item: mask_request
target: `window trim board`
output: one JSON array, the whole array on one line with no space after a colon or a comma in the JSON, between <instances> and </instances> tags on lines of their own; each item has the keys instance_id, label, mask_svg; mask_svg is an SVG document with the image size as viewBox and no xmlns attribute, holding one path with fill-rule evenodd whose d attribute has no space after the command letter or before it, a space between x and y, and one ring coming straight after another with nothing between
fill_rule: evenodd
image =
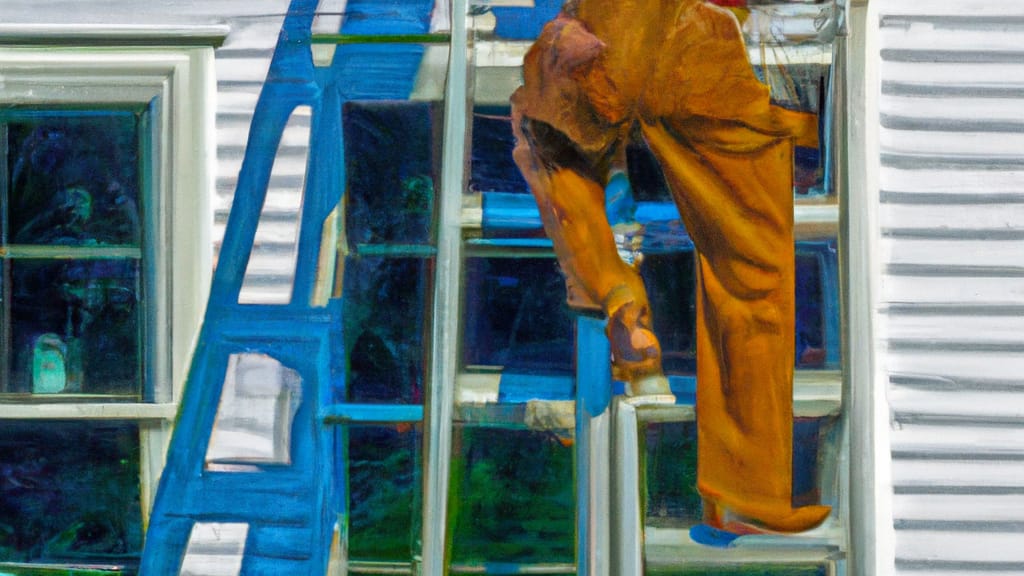
<instances>
[{"instance_id":1,"label":"window trim board","mask_svg":"<svg viewBox=\"0 0 1024 576\"><path fill-rule=\"evenodd\" d=\"M0 418L115 418L140 422L141 480L144 525L148 524L148 516L163 467L177 409L206 304L212 272L212 213L210 202L215 190L216 141L215 134L216 89L213 48L206 42L186 42L180 47L117 47L46 45L0 47L0 102L24 105L109 104L138 104L146 107L151 117L151 164L148 199L160 202L148 217L147 252L156 274L148 279L158 311L148 319L152 336L146 346L157 352L148 358L153 404L0 404ZM64 41L68 39L40 32L41 37ZM0 28L0 42L5 39Z\"/></svg>"}]
</instances>

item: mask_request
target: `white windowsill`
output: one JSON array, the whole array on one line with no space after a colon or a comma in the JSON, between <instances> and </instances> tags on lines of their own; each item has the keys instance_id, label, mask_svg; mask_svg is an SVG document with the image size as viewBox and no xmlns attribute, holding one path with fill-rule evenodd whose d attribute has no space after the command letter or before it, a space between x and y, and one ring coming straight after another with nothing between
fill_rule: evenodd
<instances>
[{"instance_id":1,"label":"white windowsill","mask_svg":"<svg viewBox=\"0 0 1024 576\"><path fill-rule=\"evenodd\" d=\"M170 403L159 404L141 403L94 403L90 404L44 403L26 403L22 404L0 404L0 420L47 420L66 419L107 420L173 420L177 412L177 405Z\"/></svg>"}]
</instances>

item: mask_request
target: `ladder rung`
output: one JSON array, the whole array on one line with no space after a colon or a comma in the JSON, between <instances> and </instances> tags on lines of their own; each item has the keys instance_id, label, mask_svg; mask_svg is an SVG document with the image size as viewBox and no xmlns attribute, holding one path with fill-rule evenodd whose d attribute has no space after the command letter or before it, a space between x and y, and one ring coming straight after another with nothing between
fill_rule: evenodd
<instances>
[{"instance_id":1,"label":"ladder rung","mask_svg":"<svg viewBox=\"0 0 1024 576\"><path fill-rule=\"evenodd\" d=\"M746 563L769 564L822 564L842 559L844 555L841 551L842 530L837 523L832 522L804 535L764 536L742 536L726 548L709 547L694 542L690 539L688 527L670 528L660 528L649 526L645 527L645 553L647 564L651 569L651 573L668 572L687 566L707 566L736 565Z\"/></svg>"},{"instance_id":2,"label":"ladder rung","mask_svg":"<svg viewBox=\"0 0 1024 576\"><path fill-rule=\"evenodd\" d=\"M356 424L422 422L424 410L422 405L390 405L368 404L333 404L321 410L320 417L325 424Z\"/></svg>"},{"instance_id":3,"label":"ladder rung","mask_svg":"<svg viewBox=\"0 0 1024 576\"><path fill-rule=\"evenodd\" d=\"M574 418L574 403L571 399L572 377L542 376L496 372L482 373L464 372L458 376L455 420L460 423L481 426L521 427L540 430L560 430L573 427L564 425L565 420ZM818 418L838 415L841 410L842 382L840 372L832 370L797 370L794 375L794 415L803 418ZM636 409L637 420L648 423L690 421L695 420L694 401L696 382L692 376L669 376L671 387L677 398L677 404L645 406ZM616 383L614 393L622 394L622 383ZM617 396L623 402L629 402L625 396ZM556 423L545 427L544 422Z\"/></svg>"},{"instance_id":4,"label":"ladder rung","mask_svg":"<svg viewBox=\"0 0 1024 576\"><path fill-rule=\"evenodd\" d=\"M496 229L532 232L542 230L540 214L533 196L527 193L503 192L485 192L480 193L479 206L473 200L463 207L463 227L470 229ZM838 234L839 214L838 205L833 203L819 203L797 202L794 206L794 235L797 240L807 240L831 238ZM680 218L677 206L671 201L639 201L636 208L636 220L642 224L673 221ZM685 233L680 236L680 240L689 240Z\"/></svg>"},{"instance_id":5,"label":"ladder rung","mask_svg":"<svg viewBox=\"0 0 1024 576\"><path fill-rule=\"evenodd\" d=\"M311 44L333 44L338 45L361 44L448 44L451 40L451 35L446 33L436 33L432 34L400 34L378 35L342 34L312 34L311 39Z\"/></svg>"}]
</instances>

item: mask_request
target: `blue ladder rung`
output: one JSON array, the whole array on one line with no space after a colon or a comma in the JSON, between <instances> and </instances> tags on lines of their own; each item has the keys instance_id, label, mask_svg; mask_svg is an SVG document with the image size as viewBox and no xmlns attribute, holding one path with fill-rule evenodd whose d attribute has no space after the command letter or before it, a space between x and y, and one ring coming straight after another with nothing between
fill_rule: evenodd
<instances>
[{"instance_id":1,"label":"blue ladder rung","mask_svg":"<svg viewBox=\"0 0 1024 576\"><path fill-rule=\"evenodd\" d=\"M360 424L393 423L422 422L424 413L423 406L419 405L391 405L369 404L335 404L323 408L320 412L320 418L326 424L343 424L356 423Z\"/></svg>"},{"instance_id":2,"label":"blue ladder rung","mask_svg":"<svg viewBox=\"0 0 1024 576\"><path fill-rule=\"evenodd\" d=\"M482 192L483 223L484 228L511 229L541 229L542 225L539 210L532 195L527 193L493 192ZM638 222L643 223L678 220L680 218L677 206L671 201L643 201L637 203L635 218Z\"/></svg>"},{"instance_id":3,"label":"blue ladder rung","mask_svg":"<svg viewBox=\"0 0 1024 576\"><path fill-rule=\"evenodd\" d=\"M503 404L525 403L531 400L572 400L575 396L575 378L569 375L537 374L502 372L499 387L498 403ZM677 400L677 404L691 405L695 402L696 377L691 375L668 375L670 387ZM621 395L625 393L623 382L615 381L612 385L612 395Z\"/></svg>"}]
</instances>

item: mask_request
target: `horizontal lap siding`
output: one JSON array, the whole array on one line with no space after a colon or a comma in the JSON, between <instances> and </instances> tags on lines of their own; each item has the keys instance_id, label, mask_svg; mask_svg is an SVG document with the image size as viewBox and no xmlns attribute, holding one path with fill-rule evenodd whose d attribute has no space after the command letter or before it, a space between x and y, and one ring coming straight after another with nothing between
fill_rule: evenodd
<instances>
[{"instance_id":1,"label":"horizontal lap siding","mask_svg":"<svg viewBox=\"0 0 1024 576\"><path fill-rule=\"evenodd\" d=\"M237 18L230 22L231 32L223 46L216 51L217 90L218 94L216 127L218 169L214 202L214 251L219 251L238 182L254 112L266 76L288 4L286 0L265 3L262 17ZM309 117L296 116L291 120L282 137L247 272L245 292L248 298L263 302L278 302L290 295L293 276L297 226L307 159Z\"/></svg>"},{"instance_id":2,"label":"horizontal lap siding","mask_svg":"<svg viewBox=\"0 0 1024 576\"><path fill-rule=\"evenodd\" d=\"M890 380L888 399L891 408L896 566L900 574L1007 574L1024 572L1024 387L1024 43L1024 3L1004 1L976 3L948 0L882 0L880 23L880 207L883 323L878 330L887 347L883 361Z\"/></svg>"}]
</instances>

